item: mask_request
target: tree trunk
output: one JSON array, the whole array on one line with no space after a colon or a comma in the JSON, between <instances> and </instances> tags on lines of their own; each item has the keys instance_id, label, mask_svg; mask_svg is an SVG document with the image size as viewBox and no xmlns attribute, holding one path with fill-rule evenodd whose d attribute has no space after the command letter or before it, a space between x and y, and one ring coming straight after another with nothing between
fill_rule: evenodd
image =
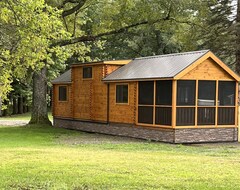
<instances>
[{"instance_id":1,"label":"tree trunk","mask_svg":"<svg viewBox=\"0 0 240 190\"><path fill-rule=\"evenodd\" d=\"M29 123L32 124L46 124L51 125L51 122L48 117L47 106L47 101L46 97L47 91L47 77L46 79L47 72L47 68L45 67L38 72L35 72L33 76L33 94L32 101L33 99L32 110L31 119Z\"/></svg>"},{"instance_id":2,"label":"tree trunk","mask_svg":"<svg viewBox=\"0 0 240 190\"><path fill-rule=\"evenodd\" d=\"M23 97L23 113L26 113L27 111L27 102L26 99L27 101L26 97Z\"/></svg>"},{"instance_id":3,"label":"tree trunk","mask_svg":"<svg viewBox=\"0 0 240 190\"><path fill-rule=\"evenodd\" d=\"M22 95L19 95L18 100L18 114L23 114L23 100Z\"/></svg>"},{"instance_id":4,"label":"tree trunk","mask_svg":"<svg viewBox=\"0 0 240 190\"><path fill-rule=\"evenodd\" d=\"M17 114L18 112L18 108L17 101L16 97L13 97L13 114Z\"/></svg>"},{"instance_id":5,"label":"tree trunk","mask_svg":"<svg viewBox=\"0 0 240 190\"><path fill-rule=\"evenodd\" d=\"M238 0L237 7L237 12L236 27L236 33L237 37L236 44L237 42L236 47L236 71L239 75L240 73L240 0Z\"/></svg>"},{"instance_id":6,"label":"tree trunk","mask_svg":"<svg viewBox=\"0 0 240 190\"><path fill-rule=\"evenodd\" d=\"M2 100L0 96L0 116L2 116Z\"/></svg>"}]
</instances>

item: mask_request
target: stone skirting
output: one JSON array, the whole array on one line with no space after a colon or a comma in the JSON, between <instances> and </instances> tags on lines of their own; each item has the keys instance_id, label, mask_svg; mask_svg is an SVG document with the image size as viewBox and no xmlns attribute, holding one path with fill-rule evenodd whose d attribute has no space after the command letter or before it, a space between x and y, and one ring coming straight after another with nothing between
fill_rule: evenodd
<instances>
[{"instance_id":1,"label":"stone skirting","mask_svg":"<svg viewBox=\"0 0 240 190\"><path fill-rule=\"evenodd\" d=\"M74 129L88 132L92 132L106 134L137 138L141 139L145 139L164 142L175 143L189 143L212 142L233 142L238 140L238 132L237 128L211 128L179 129L164 129L156 128L158 129L137 126L133 125L121 124L110 123L110 124L99 123L78 121L78 120L54 118L54 126L62 128Z\"/></svg>"},{"instance_id":2,"label":"stone skirting","mask_svg":"<svg viewBox=\"0 0 240 190\"><path fill-rule=\"evenodd\" d=\"M188 128L186 129L175 129L175 142L178 143L192 143L211 142L234 142L238 140L238 128L195 128L190 129Z\"/></svg>"}]
</instances>

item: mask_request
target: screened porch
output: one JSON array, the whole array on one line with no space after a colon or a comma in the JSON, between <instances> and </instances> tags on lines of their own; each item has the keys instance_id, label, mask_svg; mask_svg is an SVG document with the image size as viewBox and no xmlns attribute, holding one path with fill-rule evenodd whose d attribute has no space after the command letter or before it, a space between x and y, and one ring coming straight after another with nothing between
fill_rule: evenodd
<instances>
[{"instance_id":1,"label":"screened porch","mask_svg":"<svg viewBox=\"0 0 240 190\"><path fill-rule=\"evenodd\" d=\"M176 128L193 127L233 127L237 125L237 85L236 81L206 80L158 80L154 81L138 81L138 94L137 117L137 124L156 127Z\"/></svg>"}]
</instances>

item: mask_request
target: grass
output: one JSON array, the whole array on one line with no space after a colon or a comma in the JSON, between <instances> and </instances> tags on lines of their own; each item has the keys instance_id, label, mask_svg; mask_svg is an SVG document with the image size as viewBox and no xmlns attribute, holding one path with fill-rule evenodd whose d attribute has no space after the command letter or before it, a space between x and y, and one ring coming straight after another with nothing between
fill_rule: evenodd
<instances>
[{"instance_id":1,"label":"grass","mask_svg":"<svg viewBox=\"0 0 240 190\"><path fill-rule=\"evenodd\" d=\"M30 120L31 114L30 112L26 112L28 113L20 114L12 115L10 116L0 117L0 121L3 120L22 120L26 121L24 120L28 121ZM51 121L53 120L52 113L50 112L48 112L48 116Z\"/></svg>"},{"instance_id":2,"label":"grass","mask_svg":"<svg viewBox=\"0 0 240 190\"><path fill-rule=\"evenodd\" d=\"M195 145L175 145L144 141L127 138L109 136L55 128L46 126L33 126L30 125L21 127L0 127L0 189L17 189L21 190L34 189L73 189L77 190L98 189L189 189L221 189L225 190L240 189L240 147L237 143L221 144Z\"/></svg>"}]
</instances>

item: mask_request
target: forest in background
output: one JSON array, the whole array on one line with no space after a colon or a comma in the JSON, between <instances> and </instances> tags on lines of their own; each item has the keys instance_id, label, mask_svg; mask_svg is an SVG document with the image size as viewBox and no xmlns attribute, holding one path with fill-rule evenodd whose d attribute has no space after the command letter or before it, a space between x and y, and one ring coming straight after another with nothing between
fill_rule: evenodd
<instances>
[{"instance_id":1,"label":"forest in background","mask_svg":"<svg viewBox=\"0 0 240 190\"><path fill-rule=\"evenodd\" d=\"M47 113L47 105L50 105L51 89L50 81L58 76L70 67L71 63L118 59L126 59L138 57L207 49L209 49L240 75L240 31L239 27L240 19L240 0L114 0L1 0L0 5L0 76L1 83L0 90L4 110L2 114L20 114L32 110L31 123L50 123Z\"/></svg>"}]
</instances>

